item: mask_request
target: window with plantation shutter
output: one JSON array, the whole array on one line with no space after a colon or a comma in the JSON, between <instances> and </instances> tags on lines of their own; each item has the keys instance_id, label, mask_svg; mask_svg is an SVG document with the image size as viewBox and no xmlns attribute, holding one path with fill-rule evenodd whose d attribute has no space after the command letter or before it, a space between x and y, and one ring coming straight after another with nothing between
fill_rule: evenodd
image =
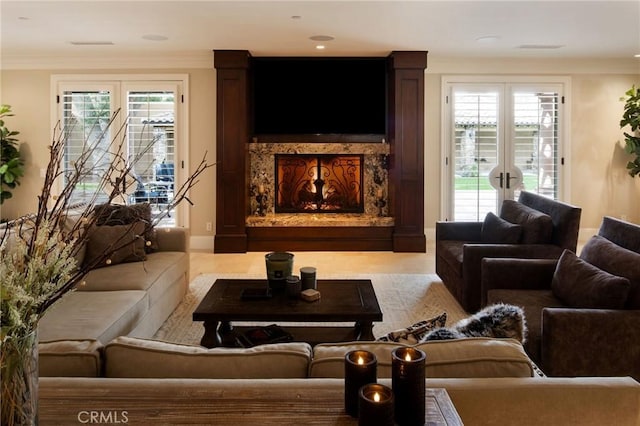
<instances>
[{"instance_id":1,"label":"window with plantation shutter","mask_svg":"<svg viewBox=\"0 0 640 426\"><path fill-rule=\"evenodd\" d=\"M103 189L97 187L105 170L112 161L123 161L135 164L132 175L135 180L135 189L120 202L129 204L147 202L152 206L152 214L159 214L169 208L175 191L181 185L180 178L186 175L181 158L189 148L180 145L186 131L180 124L186 113L182 107L183 94L186 78L174 80L152 76L147 79L128 79L121 76L92 76L55 76L51 79L56 87L56 113L55 121L59 121L65 137L64 170L71 170L76 162L83 158L89 171L74 190L73 201L98 203L106 201L107 196ZM188 226L187 215L172 209L159 226ZM109 152L109 145L114 139L123 144L124 159L113 159L113 149ZM109 129L107 125L116 111L120 111Z\"/></svg>"},{"instance_id":2,"label":"window with plantation shutter","mask_svg":"<svg viewBox=\"0 0 640 426\"><path fill-rule=\"evenodd\" d=\"M562 199L568 174L563 172L564 160L562 155L564 142L563 131L567 116L563 102L566 83L560 78L555 82L539 82L533 81L501 82L497 76L486 82L474 81L483 79L452 77L452 81L444 80L443 90L445 100L443 108L444 117L443 136L444 167L443 178L445 185L442 217L447 220L464 221L482 221L488 212L498 213L504 199L517 199L522 190L538 193L554 199Z\"/></svg>"},{"instance_id":3,"label":"window with plantation shutter","mask_svg":"<svg viewBox=\"0 0 640 426\"><path fill-rule=\"evenodd\" d=\"M79 161L86 161L86 169L91 172L83 176L80 180L72 195L72 203L91 202L97 194L96 202L103 202L106 198L106 194L96 190L103 174L111 160L108 149L111 138L111 129L107 127L113 111L112 102L112 90L64 90L61 101L62 116L61 123L61 130L66 140L63 161L65 170L73 169L74 165ZM90 156L82 155L90 151Z\"/></svg>"}]
</instances>

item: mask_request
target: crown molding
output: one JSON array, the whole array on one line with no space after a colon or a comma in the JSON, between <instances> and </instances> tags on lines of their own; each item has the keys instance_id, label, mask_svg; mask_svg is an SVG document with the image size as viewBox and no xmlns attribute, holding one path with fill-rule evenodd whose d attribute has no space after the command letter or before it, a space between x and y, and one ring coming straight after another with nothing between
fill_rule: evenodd
<instances>
[{"instance_id":1,"label":"crown molding","mask_svg":"<svg viewBox=\"0 0 640 426\"><path fill-rule=\"evenodd\" d=\"M446 57L430 56L426 73L437 74L455 74L459 73L466 74L568 74L640 74L640 59L636 58L522 58L506 57L487 58L465 57Z\"/></svg>"},{"instance_id":2,"label":"crown molding","mask_svg":"<svg viewBox=\"0 0 640 426\"><path fill-rule=\"evenodd\" d=\"M144 55L137 54L125 55L84 56L38 55L17 55L3 54L1 58L2 69L7 70L64 70L79 69L83 70L94 69L185 69L203 68L213 69L213 52L208 52L184 54L179 53Z\"/></svg>"}]
</instances>

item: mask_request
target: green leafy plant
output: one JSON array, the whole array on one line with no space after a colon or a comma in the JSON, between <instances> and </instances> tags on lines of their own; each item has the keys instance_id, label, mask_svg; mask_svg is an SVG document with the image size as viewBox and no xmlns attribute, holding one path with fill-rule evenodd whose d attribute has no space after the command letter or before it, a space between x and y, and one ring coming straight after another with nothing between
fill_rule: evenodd
<instances>
[{"instance_id":1,"label":"green leafy plant","mask_svg":"<svg viewBox=\"0 0 640 426\"><path fill-rule=\"evenodd\" d=\"M1 151L0 160L0 204L12 197L11 191L20 183L18 179L24 175L24 163L21 159L17 139L14 137L20 133L16 131L11 131L5 127L4 121L4 117L13 116L10 105L0 105L0 112Z\"/></svg>"},{"instance_id":2,"label":"green leafy plant","mask_svg":"<svg viewBox=\"0 0 640 426\"><path fill-rule=\"evenodd\" d=\"M620 127L630 126L632 133L624 132L625 140L625 150L628 154L635 155L635 159L627 163L628 174L634 177L640 175L640 88L636 88L634 84L625 94L626 98L621 96L621 101L625 102L623 117L620 123Z\"/></svg>"}]
</instances>

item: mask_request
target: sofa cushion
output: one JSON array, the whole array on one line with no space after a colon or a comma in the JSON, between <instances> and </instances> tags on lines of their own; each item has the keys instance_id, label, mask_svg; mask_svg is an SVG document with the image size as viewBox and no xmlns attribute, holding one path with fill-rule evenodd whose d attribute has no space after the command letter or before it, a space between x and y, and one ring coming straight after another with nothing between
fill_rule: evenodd
<instances>
[{"instance_id":1,"label":"sofa cushion","mask_svg":"<svg viewBox=\"0 0 640 426\"><path fill-rule=\"evenodd\" d=\"M376 341L396 342L406 344L416 344L422 340L425 335L436 328L443 327L446 325L447 315L445 311L444 313L432 318L420 321L406 328L392 331L383 336L379 337Z\"/></svg>"},{"instance_id":2,"label":"sofa cushion","mask_svg":"<svg viewBox=\"0 0 640 426\"><path fill-rule=\"evenodd\" d=\"M610 274L590 264L579 258L572 252L565 249L559 260L552 280L551 287L553 294L568 307L581 308L617 309L623 308L629 295L630 283L628 279Z\"/></svg>"},{"instance_id":3,"label":"sofa cushion","mask_svg":"<svg viewBox=\"0 0 640 426\"><path fill-rule=\"evenodd\" d=\"M100 291L89 292L75 291L67 294L50 308L39 322L38 330L40 342L70 339L94 339L104 343L108 342L118 336L127 335L138 323L148 310L149 300L146 292L138 290L125 290L121 291Z\"/></svg>"},{"instance_id":4,"label":"sofa cushion","mask_svg":"<svg viewBox=\"0 0 640 426\"><path fill-rule=\"evenodd\" d=\"M503 244L517 244L520 240L523 226L509 222L497 216L490 211L486 216L482 226L481 236L482 242L486 243Z\"/></svg>"},{"instance_id":5,"label":"sofa cushion","mask_svg":"<svg viewBox=\"0 0 640 426\"><path fill-rule=\"evenodd\" d=\"M487 304L506 303L519 306L523 309L527 324L527 338L524 344L525 351L534 362L540 365L541 361L542 321L542 309L546 307L564 307L563 303L552 295L551 290L509 289L494 289L488 291L487 298Z\"/></svg>"},{"instance_id":6,"label":"sofa cushion","mask_svg":"<svg viewBox=\"0 0 640 426\"><path fill-rule=\"evenodd\" d=\"M126 225L141 221L145 224L145 251L152 252L158 249L158 245L155 228L152 226L151 213L151 207L149 203L139 203L131 205L105 204L98 205L93 209L96 216L96 225L100 226L107 225Z\"/></svg>"},{"instance_id":7,"label":"sofa cushion","mask_svg":"<svg viewBox=\"0 0 640 426\"><path fill-rule=\"evenodd\" d=\"M102 374L102 357L101 353L103 346L99 341L92 339L87 340L62 340L39 343L38 348L38 358L39 376L43 377L47 376L52 377L58 376L63 377L100 377Z\"/></svg>"},{"instance_id":8,"label":"sofa cushion","mask_svg":"<svg viewBox=\"0 0 640 426\"><path fill-rule=\"evenodd\" d=\"M445 240L437 242L438 246L437 252L446 263L461 277L463 273L463 259L464 245L472 242L470 241Z\"/></svg>"},{"instance_id":9,"label":"sofa cushion","mask_svg":"<svg viewBox=\"0 0 640 426\"><path fill-rule=\"evenodd\" d=\"M553 225L552 218L546 214L513 200L504 200L501 209L500 218L514 224L518 224L522 226L522 234L520 242L524 244L546 244L552 241Z\"/></svg>"},{"instance_id":10,"label":"sofa cushion","mask_svg":"<svg viewBox=\"0 0 640 426\"><path fill-rule=\"evenodd\" d=\"M520 343L511 339L465 338L466 339L427 342L414 346L426 353L426 377L470 378L475 377L532 377L534 372L531 362ZM347 352L357 349L370 351L376 355L378 363L377 369L379 378L391 378L391 353L393 349L405 346L401 344L389 342L345 342L347 343L321 344L314 347L313 356L309 371L309 377L315 378L322 377L328 377L339 378L344 377L344 358Z\"/></svg>"},{"instance_id":11,"label":"sofa cushion","mask_svg":"<svg viewBox=\"0 0 640 426\"><path fill-rule=\"evenodd\" d=\"M190 378L235 379L245 378L256 379L279 378L306 378L309 362L311 358L311 347L306 343L295 342L261 345L250 348L216 348L208 349L203 347L185 345L128 337L120 337L106 345L104 352L105 362L105 376L112 378L132 377L143 378Z\"/></svg>"},{"instance_id":12,"label":"sofa cushion","mask_svg":"<svg viewBox=\"0 0 640 426\"><path fill-rule=\"evenodd\" d=\"M622 247L601 236L595 235L584 246L580 254L580 258L589 263L611 274L629 279L630 283L630 289L627 301L626 308L633 309L640 309L640 254Z\"/></svg>"},{"instance_id":13,"label":"sofa cushion","mask_svg":"<svg viewBox=\"0 0 640 426\"><path fill-rule=\"evenodd\" d=\"M155 252L147 255L147 260L143 262L124 263L106 268L101 268L90 271L82 280L82 285L77 286L77 290L82 292L101 291L143 290L148 292L150 305L154 305L159 297L166 291L168 287L187 271L189 267L188 254L183 252Z\"/></svg>"},{"instance_id":14,"label":"sofa cushion","mask_svg":"<svg viewBox=\"0 0 640 426\"><path fill-rule=\"evenodd\" d=\"M115 225L93 226L89 229L88 234L89 234L86 246L85 264L97 268L120 264L121 263L142 261L146 259L144 247L145 241L142 235L146 226L142 220L134 223L125 225ZM112 252L106 259L96 264L95 262L103 256L105 252Z\"/></svg>"}]
</instances>

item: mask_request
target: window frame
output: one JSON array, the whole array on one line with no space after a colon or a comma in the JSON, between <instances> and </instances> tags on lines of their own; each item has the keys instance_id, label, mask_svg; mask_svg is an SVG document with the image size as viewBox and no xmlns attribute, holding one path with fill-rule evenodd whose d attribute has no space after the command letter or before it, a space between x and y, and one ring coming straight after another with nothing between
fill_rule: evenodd
<instances>
[{"instance_id":1,"label":"window frame","mask_svg":"<svg viewBox=\"0 0 640 426\"><path fill-rule=\"evenodd\" d=\"M441 105L440 141L441 155L440 178L442 183L440 193L440 220L451 220L451 199L453 183L451 179L452 156L451 149L451 123L452 117L451 104L449 100L454 86L486 84L487 85L503 85L505 96L512 96L514 87L535 86L552 86L556 85L562 87L562 97L561 106L563 110L560 121L558 124L560 137L558 148L559 170L558 200L569 202L571 198L571 78L566 76L533 76L525 75L521 76L505 75L442 75L441 80ZM512 115L510 111L504 111L505 120ZM512 110L511 98L507 102Z\"/></svg>"},{"instance_id":2,"label":"window frame","mask_svg":"<svg viewBox=\"0 0 640 426\"><path fill-rule=\"evenodd\" d=\"M190 174L189 162L189 104L186 97L189 92L189 74L56 74L51 76L50 88L52 105L50 110L51 130L62 117L61 103L59 102L65 90L99 90L112 89L111 107L114 111L120 108L126 109L126 98L127 90L135 90L141 88L152 90L160 90L167 87L175 88L176 94L175 129L177 163L175 170L177 187L179 187ZM176 207L176 227L189 227L191 222L187 203L182 203ZM61 190L60 181L55 189L58 194Z\"/></svg>"}]
</instances>

